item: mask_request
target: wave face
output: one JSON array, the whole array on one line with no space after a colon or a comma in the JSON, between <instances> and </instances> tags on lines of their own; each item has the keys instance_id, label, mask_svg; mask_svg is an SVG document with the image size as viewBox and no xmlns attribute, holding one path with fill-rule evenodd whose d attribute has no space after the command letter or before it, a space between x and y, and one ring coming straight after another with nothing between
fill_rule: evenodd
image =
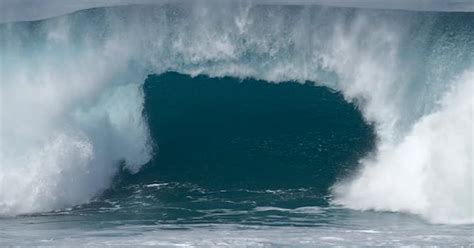
<instances>
[{"instance_id":1,"label":"wave face","mask_svg":"<svg viewBox=\"0 0 474 248\"><path fill-rule=\"evenodd\" d=\"M0 167L0 215L11 215L51 210L86 202L107 188L121 165L135 173L153 157L148 125L142 114L144 99L142 84L150 73L160 74L170 70L191 75L204 74L215 76L251 77L273 82L310 80L341 92L346 100L358 105L367 123L373 123L379 140L375 155L363 159L357 175L333 186L333 203L356 209L372 209L414 213L436 223L474 223L473 204L473 138L474 18L473 13L443 13L348 9L311 6L262 6L239 3L215 5L201 3L118 7L87 10L48 20L5 24L0 27L1 112Z\"/></svg>"},{"instance_id":2,"label":"wave face","mask_svg":"<svg viewBox=\"0 0 474 248\"><path fill-rule=\"evenodd\" d=\"M241 80L229 77L219 78L211 78L201 75L194 78L183 74L169 72L161 75L155 75L148 77L144 85L145 100L144 111L155 146L156 153L152 162L144 169L127 180L122 180L121 185L161 182L171 182L192 183L211 189L268 189L312 187L320 190L314 196L323 197L328 194L329 187L337 180L355 169L359 158L373 150L375 138L371 126L365 124L361 115L353 105L345 102L342 95L331 92L326 87L316 87L310 83L283 82L276 84L250 79Z\"/></svg>"}]
</instances>

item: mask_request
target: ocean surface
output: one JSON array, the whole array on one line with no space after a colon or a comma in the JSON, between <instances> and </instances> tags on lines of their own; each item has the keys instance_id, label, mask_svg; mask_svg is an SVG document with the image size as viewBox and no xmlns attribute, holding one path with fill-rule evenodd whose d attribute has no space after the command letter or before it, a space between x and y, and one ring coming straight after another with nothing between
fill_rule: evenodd
<instances>
[{"instance_id":1,"label":"ocean surface","mask_svg":"<svg viewBox=\"0 0 474 248\"><path fill-rule=\"evenodd\" d=\"M262 5L251 2L231 2L225 4L187 3L125 6L88 9L45 20L3 23L0 27L0 247L123 247L307 247L330 246L413 246L469 247L474 245L473 143L474 55L474 13L362 9L305 5Z\"/></svg>"}]
</instances>

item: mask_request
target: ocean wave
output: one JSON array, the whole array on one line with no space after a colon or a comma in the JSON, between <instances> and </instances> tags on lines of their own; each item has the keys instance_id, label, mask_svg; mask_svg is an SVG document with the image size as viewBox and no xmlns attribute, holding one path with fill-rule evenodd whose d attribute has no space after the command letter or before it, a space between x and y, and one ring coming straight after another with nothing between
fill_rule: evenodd
<instances>
[{"instance_id":1,"label":"ocean wave","mask_svg":"<svg viewBox=\"0 0 474 248\"><path fill-rule=\"evenodd\" d=\"M472 134L472 78L474 51L473 14L346 9L311 6L263 6L238 2L221 6L202 3L120 7L92 9L44 21L2 24L0 28L1 113L0 166L0 213L6 215L50 210L86 202L107 188L112 177L122 165L135 172L152 157L148 127L143 114L143 98L142 85L147 75L171 70L192 75L250 77L276 82L310 80L341 92L347 101L357 103L368 123L375 123L379 146L374 157L364 159L360 174L337 189L335 202L352 208L400 211L418 214L433 222L444 223L473 223L472 162Z\"/></svg>"}]
</instances>

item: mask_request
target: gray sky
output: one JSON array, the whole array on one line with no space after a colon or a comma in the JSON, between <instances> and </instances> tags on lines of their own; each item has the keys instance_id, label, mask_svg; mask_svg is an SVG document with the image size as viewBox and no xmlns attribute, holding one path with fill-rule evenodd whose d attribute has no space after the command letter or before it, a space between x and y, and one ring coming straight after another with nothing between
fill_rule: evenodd
<instances>
[{"instance_id":1,"label":"gray sky","mask_svg":"<svg viewBox=\"0 0 474 248\"><path fill-rule=\"evenodd\" d=\"M228 2L230 1L235 2L240 0L0 0L0 23L5 22L42 19L88 8L129 4L144 4L170 2L192 2L201 1ZM316 4L371 8L407 9L414 10L460 11L474 11L474 0L251 0L249 2L269 4L275 3L280 4Z\"/></svg>"},{"instance_id":2,"label":"gray sky","mask_svg":"<svg viewBox=\"0 0 474 248\"><path fill-rule=\"evenodd\" d=\"M79 0L0 0L0 23L5 22L31 20L36 20L64 14L83 9L98 7L128 4L152 3L159 1L154 0Z\"/></svg>"}]
</instances>

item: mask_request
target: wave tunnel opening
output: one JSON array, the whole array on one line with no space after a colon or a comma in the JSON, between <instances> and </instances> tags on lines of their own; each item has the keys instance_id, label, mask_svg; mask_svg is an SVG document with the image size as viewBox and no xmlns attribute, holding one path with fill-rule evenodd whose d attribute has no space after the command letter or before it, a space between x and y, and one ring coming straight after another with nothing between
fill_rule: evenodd
<instances>
[{"instance_id":1,"label":"wave tunnel opening","mask_svg":"<svg viewBox=\"0 0 474 248\"><path fill-rule=\"evenodd\" d=\"M261 80L227 77L215 78L204 75L194 77L174 72L168 72L158 75L150 75L146 80L143 87L145 99L143 113L147 119L154 145L154 155L152 161L135 175L122 176L121 183L140 183L158 181L194 183L208 188L237 188L252 189L313 187L321 194L327 194L330 187L338 180L355 171L359 160L375 148L375 134L372 126L366 123L355 105L345 101L342 95L325 87L316 86L310 81L303 84L294 82L284 82L276 84Z\"/></svg>"}]
</instances>

